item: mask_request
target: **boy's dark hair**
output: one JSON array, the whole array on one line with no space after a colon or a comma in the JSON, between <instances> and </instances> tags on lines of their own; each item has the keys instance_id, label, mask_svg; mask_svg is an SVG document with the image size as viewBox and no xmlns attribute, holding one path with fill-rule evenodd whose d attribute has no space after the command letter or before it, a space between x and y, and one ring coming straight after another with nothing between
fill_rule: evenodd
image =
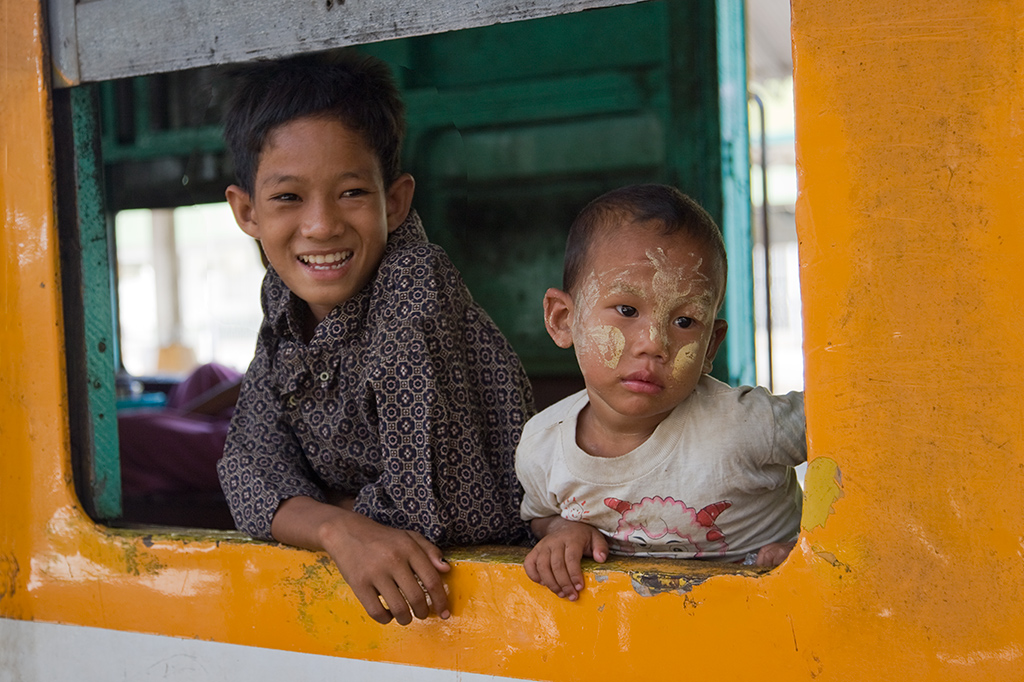
<instances>
[{"instance_id":1,"label":"boy's dark hair","mask_svg":"<svg viewBox=\"0 0 1024 682\"><path fill-rule=\"evenodd\" d=\"M404 106L388 65L378 59L348 51L326 55L305 55L278 61L262 62L243 67L236 72L239 84L231 101L225 124L225 138L233 156L237 182L249 195L253 194L259 158L270 133L279 126L303 117L323 117L335 119L360 134L379 160L385 187L389 187L401 174L400 155L405 131Z\"/></svg>"},{"instance_id":2,"label":"boy's dark hair","mask_svg":"<svg viewBox=\"0 0 1024 682\"><path fill-rule=\"evenodd\" d=\"M595 239L623 225L656 221L661 224L662 234L669 235L681 232L694 239L716 258L722 277L723 293L727 268L725 244L720 230L711 217L698 203L672 186L654 184L638 184L612 190L594 199L580 212L570 227L566 248L563 277L563 290L572 294L582 274L589 247Z\"/></svg>"}]
</instances>

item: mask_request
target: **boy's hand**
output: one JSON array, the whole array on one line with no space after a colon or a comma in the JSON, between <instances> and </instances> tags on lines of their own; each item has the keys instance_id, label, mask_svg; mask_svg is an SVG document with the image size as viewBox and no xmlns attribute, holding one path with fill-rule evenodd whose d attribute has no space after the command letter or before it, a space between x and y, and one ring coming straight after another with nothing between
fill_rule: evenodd
<instances>
[{"instance_id":1,"label":"boy's hand","mask_svg":"<svg viewBox=\"0 0 1024 682\"><path fill-rule=\"evenodd\" d=\"M524 567L528 576L534 581L543 585L559 596L573 601L577 599L584 586L581 564L582 556L590 556L601 564L608 558L608 546L606 538L595 528L585 523L566 520L558 516L532 520L531 525L533 532L542 538L526 557Z\"/></svg>"},{"instance_id":2,"label":"boy's hand","mask_svg":"<svg viewBox=\"0 0 1024 682\"><path fill-rule=\"evenodd\" d=\"M771 543L761 548L758 553L755 565L763 567L773 567L777 566L783 562L797 543L793 542Z\"/></svg>"},{"instance_id":3,"label":"boy's hand","mask_svg":"<svg viewBox=\"0 0 1024 682\"><path fill-rule=\"evenodd\" d=\"M357 513L336 506L323 504L309 498L297 497L282 502L273 521L272 532L279 541L307 548L324 550L331 556L345 580L370 616L379 623L386 624L394 618L399 624L408 625L414 618L427 619L431 608L444 620L450 616L446 594L440 574L451 570L439 549L417 532L401 530L382 525Z\"/></svg>"}]
</instances>

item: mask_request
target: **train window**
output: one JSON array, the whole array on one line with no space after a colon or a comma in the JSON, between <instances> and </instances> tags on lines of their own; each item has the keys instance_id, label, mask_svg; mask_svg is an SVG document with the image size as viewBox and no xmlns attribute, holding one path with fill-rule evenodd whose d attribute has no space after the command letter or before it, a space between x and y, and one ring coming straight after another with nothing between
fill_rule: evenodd
<instances>
[{"instance_id":1,"label":"train window","mask_svg":"<svg viewBox=\"0 0 1024 682\"><path fill-rule=\"evenodd\" d=\"M446 247L473 293L510 339L529 372L541 407L582 386L573 354L554 347L544 331L539 306L545 288L559 284L566 227L580 207L603 190L632 182L661 181L684 187L722 224L730 253L750 253L749 178L742 36L720 30L723 22L708 5L692 8L672 2L650 2L361 45L359 49L390 62L409 109L404 165L418 179L416 204L434 241ZM95 518L114 524L162 523L213 528L230 526L220 499L201 500L197 491L158 491L141 503L130 490L126 407L145 409L195 365L212 359L243 369L256 340L260 268L258 253L217 203L234 176L219 130L230 79L224 66L212 65L101 81L60 90L56 101L62 181L62 237L70 367L77 486L85 507ZM740 257L731 262L726 303L731 332L716 364L716 376L732 383L754 383L751 265ZM718 41L677 39L679 34L718 35ZM149 461L156 460L161 439L153 436ZM213 252L220 269L206 268Z\"/></svg>"}]
</instances>

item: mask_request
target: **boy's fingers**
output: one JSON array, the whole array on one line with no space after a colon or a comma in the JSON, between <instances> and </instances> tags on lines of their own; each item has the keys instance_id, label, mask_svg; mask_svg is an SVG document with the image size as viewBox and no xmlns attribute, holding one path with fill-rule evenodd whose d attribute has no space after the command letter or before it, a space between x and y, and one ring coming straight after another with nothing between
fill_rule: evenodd
<instances>
[{"instance_id":1,"label":"boy's fingers","mask_svg":"<svg viewBox=\"0 0 1024 682\"><path fill-rule=\"evenodd\" d=\"M413 560L412 567L415 572L413 578L418 594L423 597L424 610L423 614L414 607L417 618L424 618L428 616L431 607L443 619L450 615L447 595L443 581L432 562L428 560L421 561ZM413 604L412 599L409 604Z\"/></svg>"},{"instance_id":2,"label":"boy's fingers","mask_svg":"<svg viewBox=\"0 0 1024 682\"><path fill-rule=\"evenodd\" d=\"M442 551L435 545L418 533L414 533L413 536L415 540L428 557L436 570L443 573L449 571L451 567L443 555Z\"/></svg>"},{"instance_id":3,"label":"boy's fingers","mask_svg":"<svg viewBox=\"0 0 1024 682\"><path fill-rule=\"evenodd\" d=\"M540 583L540 576L536 564L536 552L532 549L524 561L524 568L529 578L535 582Z\"/></svg>"},{"instance_id":4,"label":"boy's fingers","mask_svg":"<svg viewBox=\"0 0 1024 682\"><path fill-rule=\"evenodd\" d=\"M552 567L552 554L549 549L545 547L538 555L536 563L538 577L538 581L555 594L560 594L561 588L555 577Z\"/></svg>"},{"instance_id":5,"label":"boy's fingers","mask_svg":"<svg viewBox=\"0 0 1024 682\"><path fill-rule=\"evenodd\" d=\"M575 599L576 595L575 583L570 576L569 569L569 565L567 565L566 556L571 550L568 546L562 546L561 551L555 551L551 552L551 563L553 578L559 588L558 592L560 596L566 597L571 600Z\"/></svg>"},{"instance_id":6,"label":"boy's fingers","mask_svg":"<svg viewBox=\"0 0 1024 682\"><path fill-rule=\"evenodd\" d=\"M411 573L398 577L398 586L405 601L411 609L413 615L419 619L426 619L429 615L430 609L426 593L423 586L417 576Z\"/></svg>"},{"instance_id":7,"label":"boy's fingers","mask_svg":"<svg viewBox=\"0 0 1024 682\"><path fill-rule=\"evenodd\" d=\"M595 561L602 563L608 558L608 543L606 537L601 533L595 529L592 535L591 546L592 544L592 550L591 554Z\"/></svg>"},{"instance_id":8,"label":"boy's fingers","mask_svg":"<svg viewBox=\"0 0 1024 682\"><path fill-rule=\"evenodd\" d=\"M378 587L378 591L387 606L387 610L394 617L395 621L401 625L407 625L412 622L412 614L406 601L406 599L398 585L389 579L387 583Z\"/></svg>"},{"instance_id":9,"label":"boy's fingers","mask_svg":"<svg viewBox=\"0 0 1024 682\"><path fill-rule=\"evenodd\" d=\"M379 623L386 624L392 620L392 614L382 603L378 592L372 585L368 585L362 589L351 586L355 595L367 612L369 616Z\"/></svg>"},{"instance_id":10,"label":"boy's fingers","mask_svg":"<svg viewBox=\"0 0 1024 682\"><path fill-rule=\"evenodd\" d=\"M410 565L419 584L420 590L426 593L428 602L428 609L432 606L435 612L443 619L450 616L447 594L444 583L440 576L439 572L448 572L451 568L439 548L418 533L412 533L413 537L425 555L426 561L419 557L415 556L411 558Z\"/></svg>"},{"instance_id":11,"label":"boy's fingers","mask_svg":"<svg viewBox=\"0 0 1024 682\"><path fill-rule=\"evenodd\" d=\"M569 581L568 585L573 589L574 594L582 590L584 583L581 564L583 554L581 547L574 545L566 545L564 560L565 560L567 576Z\"/></svg>"}]
</instances>

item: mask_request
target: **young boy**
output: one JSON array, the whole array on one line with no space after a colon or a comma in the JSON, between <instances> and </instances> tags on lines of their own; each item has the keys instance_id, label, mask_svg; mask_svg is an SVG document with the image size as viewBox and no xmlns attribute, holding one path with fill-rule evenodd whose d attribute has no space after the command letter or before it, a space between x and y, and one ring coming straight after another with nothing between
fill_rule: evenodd
<instances>
[{"instance_id":1,"label":"young boy","mask_svg":"<svg viewBox=\"0 0 1024 682\"><path fill-rule=\"evenodd\" d=\"M603 562L610 551L617 554L737 561L756 551L758 565L777 565L788 555L799 528L802 495L792 467L806 459L802 393L776 397L761 389L731 388L706 375L726 332L726 322L716 318L725 293L726 257L722 236L707 212L676 190L662 185L638 185L611 191L588 204L573 223L567 243L563 290L548 289L544 302L546 328L557 345L574 348L587 387L529 420L517 451L516 470L526 490L520 513L540 539L524 563L529 578L574 601L583 587L581 556Z\"/></svg>"},{"instance_id":2,"label":"young boy","mask_svg":"<svg viewBox=\"0 0 1024 682\"><path fill-rule=\"evenodd\" d=\"M431 604L442 619L449 615L441 574L450 570L438 546L523 542L529 534L517 514L522 494L514 475L514 452L520 429L533 410L529 383L515 353L485 312L474 302L455 268L440 248L430 244L411 204L415 181L399 167L405 110L385 64L350 54L338 59L304 57L255 67L245 77L229 111L225 133L235 160L238 182L225 192L241 230L259 240L270 263L261 294L264 316L254 359L246 373L219 472L237 527L254 536L329 553L369 615L381 623L427 618Z\"/></svg>"}]
</instances>

